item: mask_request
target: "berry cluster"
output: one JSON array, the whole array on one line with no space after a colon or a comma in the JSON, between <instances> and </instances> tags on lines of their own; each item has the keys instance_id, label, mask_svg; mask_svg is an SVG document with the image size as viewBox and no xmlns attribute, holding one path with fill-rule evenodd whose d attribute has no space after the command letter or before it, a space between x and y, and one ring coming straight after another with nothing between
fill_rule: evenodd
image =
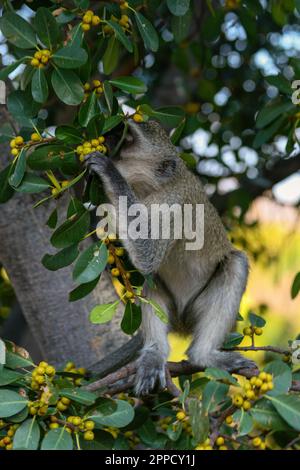
<instances>
[{"instance_id":1,"label":"berry cluster","mask_svg":"<svg viewBox=\"0 0 300 470\"><path fill-rule=\"evenodd\" d=\"M85 31L85 32L90 30L91 26L96 26L100 24L101 20L99 16L95 15L93 11L91 10L87 10L83 16L81 26L82 30Z\"/></svg>"},{"instance_id":2,"label":"berry cluster","mask_svg":"<svg viewBox=\"0 0 300 470\"><path fill-rule=\"evenodd\" d=\"M213 448L211 444L211 442L209 438L208 437L205 441L197 446L196 446L195 450L213 450Z\"/></svg>"},{"instance_id":3,"label":"berry cluster","mask_svg":"<svg viewBox=\"0 0 300 470\"><path fill-rule=\"evenodd\" d=\"M111 274L113 278L113 284L115 279L121 276L125 284L125 288L121 283L120 297L124 297L128 300L134 302L134 298L135 294L134 293L131 285L129 281L131 274L125 268L123 262L119 258L125 255L125 251L123 247L115 247L112 242L117 239L115 234L109 234L107 238L103 241L108 245L109 254L107 262L112 266L116 266L111 268Z\"/></svg>"},{"instance_id":4,"label":"berry cluster","mask_svg":"<svg viewBox=\"0 0 300 470\"><path fill-rule=\"evenodd\" d=\"M18 135L10 141L11 153L14 157L18 155L25 144L24 139L22 136ZM36 131L35 133L31 134L31 139L28 143L30 146L30 144L34 144L38 142L41 142L43 139L40 134L39 135Z\"/></svg>"},{"instance_id":5,"label":"berry cluster","mask_svg":"<svg viewBox=\"0 0 300 470\"><path fill-rule=\"evenodd\" d=\"M114 22L117 22L122 28L124 32L129 32L130 28L130 24L128 15L122 14L121 18L119 19L113 15L111 16L110 20ZM114 30L113 29L110 25L106 25L103 27L103 31L107 34L113 34Z\"/></svg>"},{"instance_id":6,"label":"berry cluster","mask_svg":"<svg viewBox=\"0 0 300 470\"><path fill-rule=\"evenodd\" d=\"M49 381L53 381L52 380L55 374L55 368L51 365L44 361L43 361L39 363L39 365L32 371L31 378L31 386L32 390L38 390Z\"/></svg>"},{"instance_id":7,"label":"berry cluster","mask_svg":"<svg viewBox=\"0 0 300 470\"><path fill-rule=\"evenodd\" d=\"M241 0L225 0L225 8L228 9L235 9L239 7L241 2Z\"/></svg>"},{"instance_id":8,"label":"berry cluster","mask_svg":"<svg viewBox=\"0 0 300 470\"><path fill-rule=\"evenodd\" d=\"M84 89L85 93L84 95L84 99L87 99L89 95L93 92L95 92L98 97L103 94L103 83L99 80L96 79L92 81L92 84L91 84L87 82L84 85Z\"/></svg>"},{"instance_id":9,"label":"berry cluster","mask_svg":"<svg viewBox=\"0 0 300 470\"><path fill-rule=\"evenodd\" d=\"M252 445L259 450L265 450L266 448L266 443L259 437L254 437L252 440Z\"/></svg>"},{"instance_id":10,"label":"berry cluster","mask_svg":"<svg viewBox=\"0 0 300 470\"><path fill-rule=\"evenodd\" d=\"M7 450L12 450L13 446L13 437L19 425L17 424L12 424L14 425L9 425L6 432L6 435L0 439L0 448L3 448ZM5 427L8 425L2 420L0 420L0 429Z\"/></svg>"},{"instance_id":11,"label":"berry cluster","mask_svg":"<svg viewBox=\"0 0 300 470\"><path fill-rule=\"evenodd\" d=\"M251 327L246 327L243 329L243 333L246 337L247 336L253 337L253 335L260 336L263 334L263 329L259 327L249 326Z\"/></svg>"},{"instance_id":12,"label":"berry cluster","mask_svg":"<svg viewBox=\"0 0 300 470\"><path fill-rule=\"evenodd\" d=\"M84 377L86 373L86 369L82 367L80 368L76 368L75 364L72 362L68 362L65 367L64 370L66 372L72 373L78 375L82 375L80 376ZM74 378L74 384L78 386L80 386L82 381L82 378ZM71 380L73 380L72 377Z\"/></svg>"},{"instance_id":13,"label":"berry cluster","mask_svg":"<svg viewBox=\"0 0 300 470\"><path fill-rule=\"evenodd\" d=\"M89 154L93 152L98 151L104 154L107 152L107 147L103 144L105 141L105 137L101 136L88 141L84 141L81 145L77 146L76 151L76 152L79 156L79 159L82 163L84 161L84 157Z\"/></svg>"},{"instance_id":14,"label":"berry cluster","mask_svg":"<svg viewBox=\"0 0 300 470\"><path fill-rule=\"evenodd\" d=\"M45 67L48 63L51 57L51 53L50 50L46 49L44 49L36 52L30 62L33 67L37 68L41 68Z\"/></svg>"},{"instance_id":15,"label":"berry cluster","mask_svg":"<svg viewBox=\"0 0 300 470\"><path fill-rule=\"evenodd\" d=\"M246 380L243 387L243 394L235 394L232 399L233 404L238 408L242 408L246 411L250 409L252 405L251 400L255 400L261 397L262 394L266 393L274 388L273 379L273 375L262 371L258 376L254 376L249 379L251 380Z\"/></svg>"},{"instance_id":16,"label":"berry cluster","mask_svg":"<svg viewBox=\"0 0 300 470\"><path fill-rule=\"evenodd\" d=\"M57 198L60 194L62 190L63 189L67 187L70 183L70 181L68 180L63 180L63 181L59 183L58 181L57 184L56 182L57 186L52 188L51 192L54 197Z\"/></svg>"},{"instance_id":17,"label":"berry cluster","mask_svg":"<svg viewBox=\"0 0 300 470\"><path fill-rule=\"evenodd\" d=\"M120 3L120 9L123 10L128 9L129 5L127 1L121 0Z\"/></svg>"}]
</instances>

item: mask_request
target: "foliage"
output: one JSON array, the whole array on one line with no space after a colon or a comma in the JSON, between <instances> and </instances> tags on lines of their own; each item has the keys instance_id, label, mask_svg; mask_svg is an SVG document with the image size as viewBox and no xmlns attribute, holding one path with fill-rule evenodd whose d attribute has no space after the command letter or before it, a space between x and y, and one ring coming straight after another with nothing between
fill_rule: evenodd
<instances>
[{"instance_id":1,"label":"foliage","mask_svg":"<svg viewBox=\"0 0 300 470\"><path fill-rule=\"evenodd\" d=\"M197 166L216 191L220 177L235 176L236 180L262 189L271 186L259 172L282 157L276 138L284 136L284 153L291 156L298 144L297 131L300 117L297 105L291 99L293 92L291 81L299 71L299 60L294 52L284 55L279 45L284 25L295 25L299 16L299 2L289 1L270 2L227 0L213 7L211 2L202 2L204 19L200 29L195 21L199 15L197 2L185 0L101 2L96 11L92 11L88 0L31 2L28 16L24 15L23 2L5 0L0 27L15 61L0 70L0 79L13 78L13 89L8 96L7 109L19 127L18 136L8 124L1 129L1 142L10 142L12 161L0 172L0 202L5 203L17 193L37 195L36 208L49 200L69 199L69 206L64 221L58 225L58 208L49 214L48 225L53 231L50 242L58 252L44 255L42 262L46 268L54 271L74 263L73 276L76 286L68 296L73 303L89 294L97 285L105 268L110 270L114 287L120 300L110 304L95 306L90 315L91 322L100 323L111 321L119 302L126 304L121 326L124 332L131 335L141 326L141 311L135 300L151 302L140 295L144 279L131 264L115 234L84 248L84 241L95 232L91 224L91 211L104 197L95 176L87 179L83 164L85 156L95 149L104 155L116 152L126 137L128 118L141 122L154 118L173 130L171 137L174 144L182 146L182 158L192 170L196 165L192 145L184 145L185 138L201 128L206 134L211 153L204 154ZM167 392L155 395L150 405L135 397L108 398L82 389L92 379L72 366L63 371L47 373L47 365L34 366L30 360L15 353L11 344L1 345L0 408L2 447L36 449L106 448L123 449L140 446L177 449L202 448L283 448L299 435L299 396L291 390L291 380L298 377L292 366L278 360L266 365L266 374L272 374L259 385L234 377L216 369L208 369L198 377L189 377L181 381L181 396L175 399ZM180 106L154 107L155 94L166 60L178 79L184 98ZM240 222L256 193L238 185L228 204L228 216ZM244 334L252 338L262 333L264 321L253 313ZM265 71L255 60L263 46L272 60L272 72ZM225 348L238 347L244 336L236 333L228 337ZM167 317L159 305L152 302L153 310L163 322ZM292 286L292 298L299 293L299 273ZM56 107L65 115L64 124L57 125ZM117 136L118 147L109 145L111 136ZM245 149L252 152L252 160L245 157ZM212 160L216 165L213 173L208 169ZM274 389L264 390L267 385L274 381Z\"/></svg>"}]
</instances>

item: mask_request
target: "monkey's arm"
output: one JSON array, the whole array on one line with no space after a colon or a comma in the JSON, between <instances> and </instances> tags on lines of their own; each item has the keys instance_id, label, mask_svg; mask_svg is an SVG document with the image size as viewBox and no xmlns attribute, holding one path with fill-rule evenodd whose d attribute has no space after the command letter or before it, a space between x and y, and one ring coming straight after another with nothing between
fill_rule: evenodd
<instances>
[{"instance_id":1,"label":"monkey's arm","mask_svg":"<svg viewBox=\"0 0 300 470\"><path fill-rule=\"evenodd\" d=\"M151 227L150 212L150 207L148 207L148 238L144 239L139 238L135 239L128 237L122 239L124 245L130 256L132 261L136 268L144 274L149 274L157 272L168 249L172 240L168 239L152 239L149 232ZM119 197L127 196L127 204L128 208L134 204L146 204L140 201L130 186L117 169L111 160L95 151L86 158L86 164L90 170L97 174L102 179L106 191L115 207L117 214L118 214ZM128 215L127 221L127 225L137 217Z\"/></svg>"}]
</instances>

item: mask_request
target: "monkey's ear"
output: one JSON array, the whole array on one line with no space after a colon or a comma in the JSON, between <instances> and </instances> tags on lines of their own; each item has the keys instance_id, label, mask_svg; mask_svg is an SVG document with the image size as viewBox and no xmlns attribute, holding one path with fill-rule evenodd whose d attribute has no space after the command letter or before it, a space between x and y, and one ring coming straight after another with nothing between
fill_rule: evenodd
<instances>
[{"instance_id":1,"label":"monkey's ear","mask_svg":"<svg viewBox=\"0 0 300 470\"><path fill-rule=\"evenodd\" d=\"M158 177L171 177L175 173L177 166L177 162L175 161L177 160L172 157L166 157L161 161L155 169L155 175Z\"/></svg>"}]
</instances>

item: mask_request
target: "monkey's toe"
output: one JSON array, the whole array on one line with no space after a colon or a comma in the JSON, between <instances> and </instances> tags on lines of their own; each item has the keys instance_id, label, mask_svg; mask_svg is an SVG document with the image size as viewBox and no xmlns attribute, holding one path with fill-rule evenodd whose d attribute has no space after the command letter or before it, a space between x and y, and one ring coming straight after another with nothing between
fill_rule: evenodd
<instances>
[{"instance_id":1,"label":"monkey's toe","mask_svg":"<svg viewBox=\"0 0 300 470\"><path fill-rule=\"evenodd\" d=\"M139 363L136 375L135 382L135 391L137 395L146 395L152 392L156 386L161 389L166 388L165 368L165 364L160 362L161 363L157 363L149 364L148 360L144 361L142 359Z\"/></svg>"}]
</instances>

